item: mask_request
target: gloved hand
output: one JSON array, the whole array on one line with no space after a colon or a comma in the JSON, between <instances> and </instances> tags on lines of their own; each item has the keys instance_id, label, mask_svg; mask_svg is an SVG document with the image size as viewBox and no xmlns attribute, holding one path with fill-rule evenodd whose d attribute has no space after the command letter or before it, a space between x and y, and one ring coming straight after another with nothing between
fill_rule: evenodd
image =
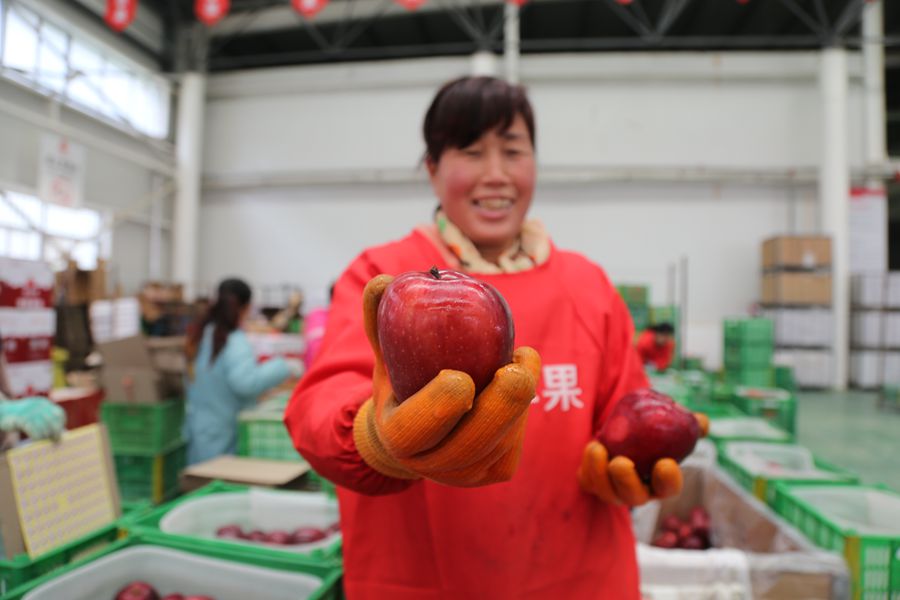
<instances>
[{"instance_id":1,"label":"gloved hand","mask_svg":"<svg viewBox=\"0 0 900 600\"><path fill-rule=\"evenodd\" d=\"M0 430L9 432L18 430L24 432L32 439L51 438L57 439L64 429L65 421L65 413L62 408L46 398L38 397L32 397L12 401L0 402Z\"/></svg>"},{"instance_id":2,"label":"gloved hand","mask_svg":"<svg viewBox=\"0 0 900 600\"><path fill-rule=\"evenodd\" d=\"M632 460L624 456L618 456L609 461L607 449L598 440L592 440L585 448L580 466L577 473L579 483L584 490L611 504L633 506L641 505L652 499L661 499L679 494L683 484L682 472L677 462L671 458L662 458L656 462L653 469L649 486L640 479ZM708 417L701 413L693 413L698 421L703 436L707 435L709 427Z\"/></svg>"},{"instance_id":3,"label":"gloved hand","mask_svg":"<svg viewBox=\"0 0 900 600\"><path fill-rule=\"evenodd\" d=\"M362 405L354 421L354 439L360 455L374 469L391 477L409 479L426 478L443 484L464 487L480 486L509 480L517 468L523 442L527 416L540 374L540 356L530 347L520 347L514 353L513 362L497 370L491 383L475 398L475 384L469 375L460 371L445 369L419 391L399 405L391 387L378 341L377 309L385 288L394 279L386 274L372 278L364 290L363 301L365 329L375 356L373 380L373 396Z\"/></svg>"}]
</instances>

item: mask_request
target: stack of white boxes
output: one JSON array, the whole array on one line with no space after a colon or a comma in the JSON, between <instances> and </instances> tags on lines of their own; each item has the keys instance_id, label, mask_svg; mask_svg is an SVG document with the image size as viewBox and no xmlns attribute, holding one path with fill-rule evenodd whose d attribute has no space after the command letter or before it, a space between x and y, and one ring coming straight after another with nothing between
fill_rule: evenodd
<instances>
[{"instance_id":1,"label":"stack of white boxes","mask_svg":"<svg viewBox=\"0 0 900 600\"><path fill-rule=\"evenodd\" d=\"M771 319L774 325L774 364L792 367L797 386L805 388L824 388L831 384L833 376L833 330L834 316L831 299L831 240L822 236L778 236L765 241L762 248L763 274L761 296L763 307L762 316Z\"/></svg>"},{"instance_id":2,"label":"stack of white boxes","mask_svg":"<svg viewBox=\"0 0 900 600\"><path fill-rule=\"evenodd\" d=\"M51 351L56 329L56 316L53 307L54 274L47 263L21 260L0 257L0 334L3 340L3 353L7 363L6 369L12 394L16 398L35 395L47 395L52 387L52 374Z\"/></svg>"},{"instance_id":3,"label":"stack of white boxes","mask_svg":"<svg viewBox=\"0 0 900 600\"><path fill-rule=\"evenodd\" d=\"M94 343L98 344L121 339L141 334L141 318L140 305L138 299L134 297L126 297L112 300L96 300L90 303L89 314L91 333Z\"/></svg>"},{"instance_id":4,"label":"stack of white boxes","mask_svg":"<svg viewBox=\"0 0 900 600\"><path fill-rule=\"evenodd\" d=\"M764 311L762 315L774 321L775 347L773 358L773 364L793 367L795 380L799 386L813 388L826 387L830 384L833 371L833 356L830 349L833 344L833 311L827 308L777 308Z\"/></svg>"},{"instance_id":5,"label":"stack of white boxes","mask_svg":"<svg viewBox=\"0 0 900 600\"><path fill-rule=\"evenodd\" d=\"M851 294L852 312L851 325L850 383L855 387L866 389L879 388L887 384L900 385L900 272L856 274L852 280Z\"/></svg>"}]
</instances>

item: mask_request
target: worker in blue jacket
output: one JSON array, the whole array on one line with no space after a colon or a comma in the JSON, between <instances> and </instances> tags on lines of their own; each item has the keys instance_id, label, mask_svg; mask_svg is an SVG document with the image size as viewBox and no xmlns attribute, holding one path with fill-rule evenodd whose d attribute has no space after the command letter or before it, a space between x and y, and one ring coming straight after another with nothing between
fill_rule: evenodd
<instances>
[{"instance_id":1,"label":"worker in blue jacket","mask_svg":"<svg viewBox=\"0 0 900 600\"><path fill-rule=\"evenodd\" d=\"M278 357L258 364L253 348L240 326L250 309L251 288L241 279L226 279L219 285L217 297L202 320L190 328L187 336L186 351L189 364L188 372L185 432L188 443L188 464L201 462L223 454L235 454L237 444L237 419L239 412L254 405L259 395L283 382L291 375L299 376L302 371L301 362Z\"/></svg>"}]
</instances>

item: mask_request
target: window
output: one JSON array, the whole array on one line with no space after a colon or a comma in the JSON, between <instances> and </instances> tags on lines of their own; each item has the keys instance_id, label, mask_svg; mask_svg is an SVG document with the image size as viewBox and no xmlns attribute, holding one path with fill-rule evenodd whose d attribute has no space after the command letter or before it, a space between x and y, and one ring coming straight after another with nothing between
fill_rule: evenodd
<instances>
[{"instance_id":1,"label":"window","mask_svg":"<svg viewBox=\"0 0 900 600\"><path fill-rule=\"evenodd\" d=\"M52 23L28 7L13 0L0 0L0 45L3 75L29 85L41 93L58 95L63 102L100 117L124 129L160 139L168 137L171 87L165 78L131 61L123 55L95 40L87 39L62 23Z\"/></svg>"},{"instance_id":2,"label":"window","mask_svg":"<svg viewBox=\"0 0 900 600\"><path fill-rule=\"evenodd\" d=\"M70 208L44 202L33 196L11 192L0 192L0 256L48 261L56 268L63 268L69 259L75 260L82 269L95 269L98 259L108 257L109 253L108 235L104 235L103 218L100 212L85 208Z\"/></svg>"}]
</instances>

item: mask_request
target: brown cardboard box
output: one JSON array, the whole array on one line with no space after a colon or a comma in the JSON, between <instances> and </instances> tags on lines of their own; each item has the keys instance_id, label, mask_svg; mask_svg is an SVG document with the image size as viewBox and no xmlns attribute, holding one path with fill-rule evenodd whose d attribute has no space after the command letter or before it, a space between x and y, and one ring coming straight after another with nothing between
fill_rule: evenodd
<instances>
[{"instance_id":1,"label":"brown cardboard box","mask_svg":"<svg viewBox=\"0 0 900 600\"><path fill-rule=\"evenodd\" d=\"M652 587L679 589L684 598L750 597L763 600L832 599L848 597L850 580L847 566L840 556L820 550L766 506L740 487L718 467L706 468L683 464L684 488L679 496L659 502L652 502L636 510L634 516L637 541L647 544L652 540L663 519L672 514L685 520L694 506L704 506L711 516L713 549L702 551L667 550L640 545L638 550L644 597L653 600L658 596L652 592ZM693 596L685 593L687 585L718 587L718 595L697 593ZM724 586L731 586L731 592L749 586L748 594L726 595Z\"/></svg>"},{"instance_id":2,"label":"brown cardboard box","mask_svg":"<svg viewBox=\"0 0 900 600\"><path fill-rule=\"evenodd\" d=\"M93 424L63 433L59 442L44 440L22 445L0 454L0 526L4 555L9 558L26 552L34 557L110 524L122 514L115 471L106 430L102 424ZM41 495L40 510L33 510L37 493ZM53 526L53 520L65 526Z\"/></svg>"},{"instance_id":3,"label":"brown cardboard box","mask_svg":"<svg viewBox=\"0 0 900 600\"><path fill-rule=\"evenodd\" d=\"M156 403L178 394L178 390L171 389L174 383L168 374L160 371L156 368L144 337L139 335L97 345L97 349L103 357L103 367L101 373L101 381L106 393L106 400L112 402L141 403ZM179 379L177 373L173 379Z\"/></svg>"},{"instance_id":4,"label":"brown cardboard box","mask_svg":"<svg viewBox=\"0 0 900 600\"><path fill-rule=\"evenodd\" d=\"M282 461L224 455L188 467L181 474L181 490L187 492L197 489L215 480L219 480L239 484L268 487L294 489L299 488L301 479L309 470L309 465L303 461Z\"/></svg>"},{"instance_id":5,"label":"brown cardboard box","mask_svg":"<svg viewBox=\"0 0 900 600\"><path fill-rule=\"evenodd\" d=\"M187 362L185 351L185 336L166 336L164 337L147 337L146 343L153 365L158 371L166 373L184 374L186 372Z\"/></svg>"},{"instance_id":6,"label":"brown cardboard box","mask_svg":"<svg viewBox=\"0 0 900 600\"><path fill-rule=\"evenodd\" d=\"M762 280L762 304L795 305L830 305L832 300L832 279L829 273L789 272L774 272L764 274Z\"/></svg>"},{"instance_id":7,"label":"brown cardboard box","mask_svg":"<svg viewBox=\"0 0 900 600\"><path fill-rule=\"evenodd\" d=\"M818 269L829 268L831 264L831 239L824 236L780 236L765 240L762 247L762 264L764 270L779 269Z\"/></svg>"},{"instance_id":8,"label":"brown cardboard box","mask_svg":"<svg viewBox=\"0 0 900 600\"><path fill-rule=\"evenodd\" d=\"M56 291L59 304L74 305L88 304L93 301L102 299L107 297L106 262L100 259L95 270L80 270L74 261L69 261L66 269L56 273Z\"/></svg>"}]
</instances>

